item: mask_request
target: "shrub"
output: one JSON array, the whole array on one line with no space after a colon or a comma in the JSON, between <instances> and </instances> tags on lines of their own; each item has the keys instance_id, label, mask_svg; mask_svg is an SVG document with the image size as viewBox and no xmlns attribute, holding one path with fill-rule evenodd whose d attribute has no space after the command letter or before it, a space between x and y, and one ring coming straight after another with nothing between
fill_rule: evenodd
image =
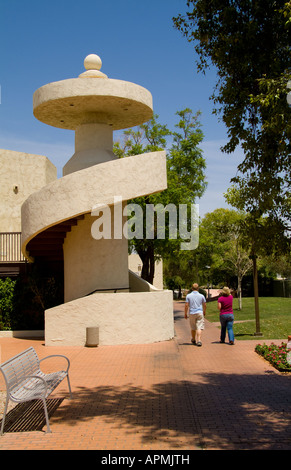
<instances>
[{"instance_id":1,"label":"shrub","mask_svg":"<svg viewBox=\"0 0 291 470\"><path fill-rule=\"evenodd\" d=\"M281 371L291 371L291 365L287 361L287 355L290 356L291 349L287 349L287 343L282 342L280 346L276 345L272 342L270 345L262 344L264 345L258 344L255 348L255 352L262 356L272 365L277 369Z\"/></svg>"},{"instance_id":2,"label":"shrub","mask_svg":"<svg viewBox=\"0 0 291 470\"><path fill-rule=\"evenodd\" d=\"M11 329L11 320L13 312L13 304L14 290L16 283L16 281L9 278L0 279L0 330L7 330Z\"/></svg>"},{"instance_id":3,"label":"shrub","mask_svg":"<svg viewBox=\"0 0 291 470\"><path fill-rule=\"evenodd\" d=\"M54 276L50 273L42 272L34 267L28 275L21 276L16 280L11 280L10 278L0 279L0 330L40 330L44 329L44 311L63 302L63 282L58 276Z\"/></svg>"}]
</instances>

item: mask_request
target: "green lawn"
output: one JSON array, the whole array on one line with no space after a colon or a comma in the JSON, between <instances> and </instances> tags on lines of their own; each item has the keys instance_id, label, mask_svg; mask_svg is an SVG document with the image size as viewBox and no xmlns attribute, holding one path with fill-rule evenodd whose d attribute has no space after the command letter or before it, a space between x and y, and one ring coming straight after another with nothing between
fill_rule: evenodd
<instances>
[{"instance_id":1,"label":"green lawn","mask_svg":"<svg viewBox=\"0 0 291 470\"><path fill-rule=\"evenodd\" d=\"M288 335L291 335L291 298L269 297L263 297L259 299L260 325L260 329L264 336L253 336L256 330L254 298L242 298L242 310L238 310L238 299L234 299L233 307L235 320L234 325L234 332L236 340L253 339L260 341L266 339L282 339L287 341ZM207 303L206 319L212 322L219 322L219 312L217 308L217 301ZM237 323L242 320L244 323Z\"/></svg>"}]
</instances>

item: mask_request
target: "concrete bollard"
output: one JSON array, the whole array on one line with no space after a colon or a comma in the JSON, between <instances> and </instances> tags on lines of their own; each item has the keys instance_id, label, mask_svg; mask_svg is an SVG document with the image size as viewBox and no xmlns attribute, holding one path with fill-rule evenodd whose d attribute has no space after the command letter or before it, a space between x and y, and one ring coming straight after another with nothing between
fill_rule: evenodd
<instances>
[{"instance_id":1,"label":"concrete bollard","mask_svg":"<svg viewBox=\"0 0 291 470\"><path fill-rule=\"evenodd\" d=\"M99 327L95 326L93 327L87 327L86 330L86 346L89 347L97 347L99 343Z\"/></svg>"}]
</instances>

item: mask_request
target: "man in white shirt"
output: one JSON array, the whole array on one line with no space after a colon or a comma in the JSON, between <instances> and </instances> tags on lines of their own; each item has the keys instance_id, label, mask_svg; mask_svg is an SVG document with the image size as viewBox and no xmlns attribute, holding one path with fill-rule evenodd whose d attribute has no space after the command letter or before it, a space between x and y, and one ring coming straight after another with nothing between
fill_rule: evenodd
<instances>
[{"instance_id":1,"label":"man in white shirt","mask_svg":"<svg viewBox=\"0 0 291 470\"><path fill-rule=\"evenodd\" d=\"M189 311L190 325L192 337L190 341L198 346L202 346L201 338L202 332L204 328L204 317L206 314L206 300L204 296L198 292L199 287L197 283L194 283L192 287L192 292L186 296L185 309L185 319L187 319L188 309Z\"/></svg>"}]
</instances>

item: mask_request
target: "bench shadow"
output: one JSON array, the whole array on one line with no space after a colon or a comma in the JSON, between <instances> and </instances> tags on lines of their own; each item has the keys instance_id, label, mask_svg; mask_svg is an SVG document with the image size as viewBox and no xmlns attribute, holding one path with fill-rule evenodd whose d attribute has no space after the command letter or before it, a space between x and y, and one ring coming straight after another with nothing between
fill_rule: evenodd
<instances>
[{"instance_id":1,"label":"bench shadow","mask_svg":"<svg viewBox=\"0 0 291 470\"><path fill-rule=\"evenodd\" d=\"M4 433L22 432L41 431L46 431L46 423L43 404L42 400L34 400L29 402L19 403L6 414ZM46 401L49 419L50 419L61 404L64 398L48 398ZM2 418L0 421L0 428L2 423Z\"/></svg>"}]
</instances>

